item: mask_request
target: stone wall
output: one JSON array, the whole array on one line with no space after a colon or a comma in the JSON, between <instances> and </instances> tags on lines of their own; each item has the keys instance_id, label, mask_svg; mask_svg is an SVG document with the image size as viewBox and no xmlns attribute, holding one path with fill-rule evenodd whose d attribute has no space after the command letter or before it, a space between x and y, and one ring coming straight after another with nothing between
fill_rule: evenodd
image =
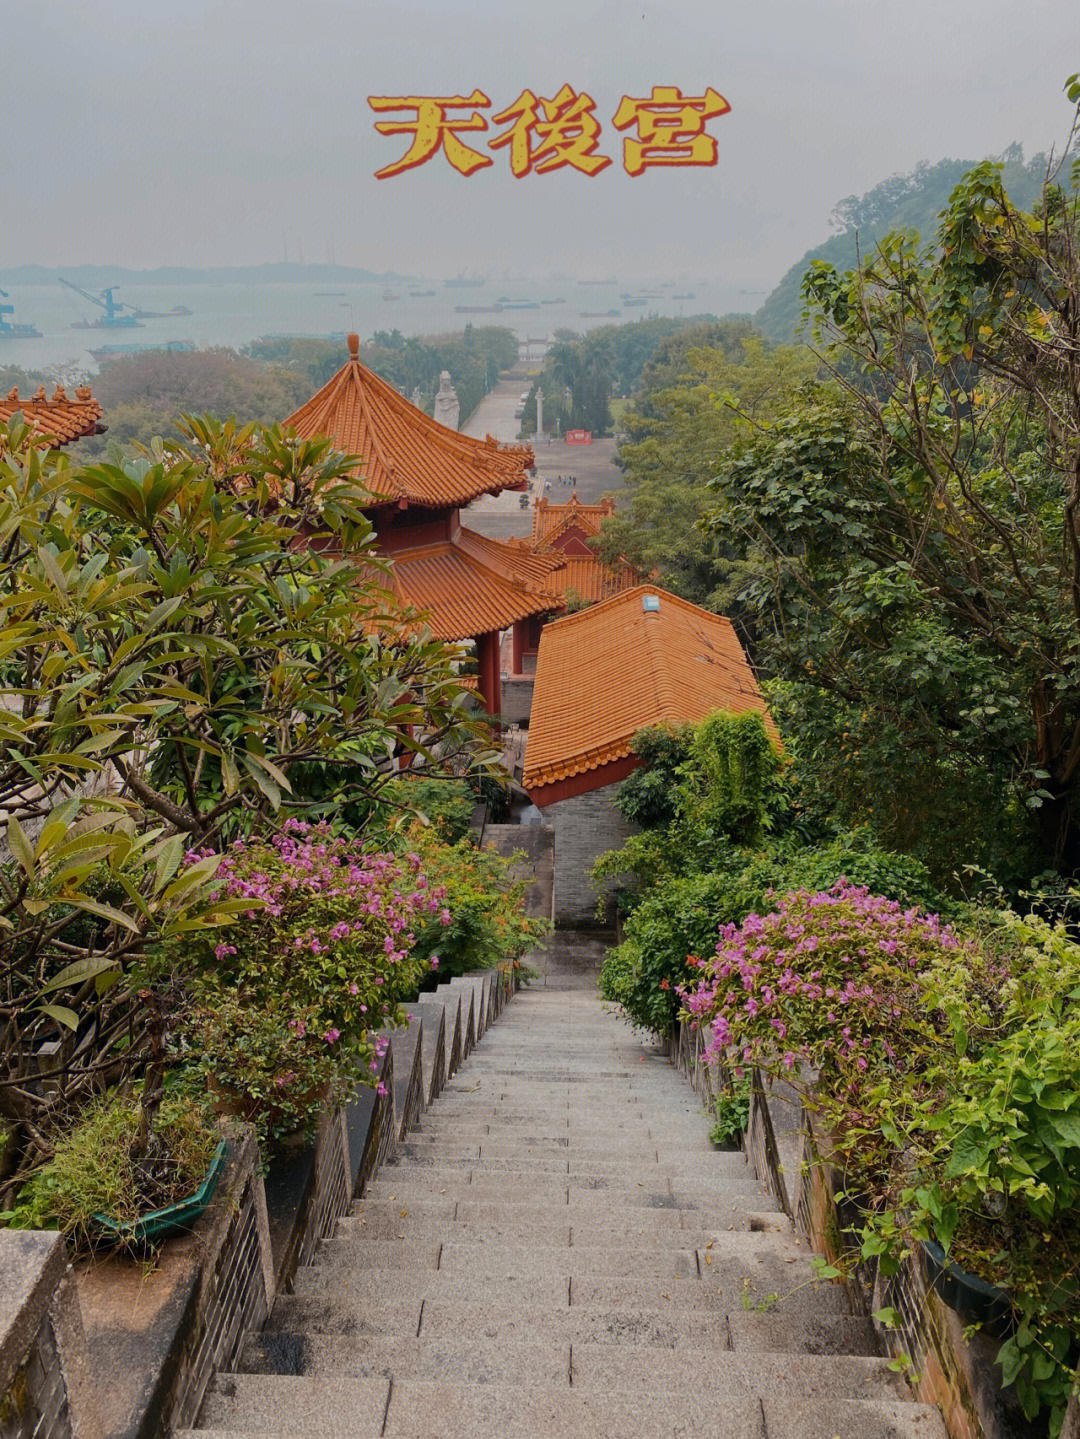
<instances>
[{"instance_id":1,"label":"stone wall","mask_svg":"<svg viewBox=\"0 0 1080 1439\"><path fill-rule=\"evenodd\" d=\"M500 714L505 722L527 725L530 717L535 680L531 677L526 679L503 677L501 684L501 701Z\"/></svg>"},{"instance_id":2,"label":"stone wall","mask_svg":"<svg viewBox=\"0 0 1080 1439\"><path fill-rule=\"evenodd\" d=\"M590 872L596 859L608 851L619 848L637 828L621 816L614 803L617 783L547 805L543 812L546 823L554 830L554 886L553 915L556 926L579 928L610 928L614 920L614 902L609 898L604 918L597 918L597 892L591 881ZM615 881L609 881L606 888L609 892L615 888Z\"/></svg>"}]
</instances>

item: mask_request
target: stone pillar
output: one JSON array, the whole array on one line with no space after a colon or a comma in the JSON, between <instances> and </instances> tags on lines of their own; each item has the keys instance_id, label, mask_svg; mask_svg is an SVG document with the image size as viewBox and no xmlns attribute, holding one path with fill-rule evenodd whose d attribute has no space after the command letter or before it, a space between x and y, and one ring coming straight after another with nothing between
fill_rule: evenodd
<instances>
[{"instance_id":1,"label":"stone pillar","mask_svg":"<svg viewBox=\"0 0 1080 1439\"><path fill-rule=\"evenodd\" d=\"M412 393L411 402L417 409L423 409L423 397L419 386L415 386Z\"/></svg>"},{"instance_id":2,"label":"stone pillar","mask_svg":"<svg viewBox=\"0 0 1080 1439\"><path fill-rule=\"evenodd\" d=\"M523 619L514 622L512 633L512 674L519 675L523 673L524 657L527 641L528 621Z\"/></svg>"},{"instance_id":3,"label":"stone pillar","mask_svg":"<svg viewBox=\"0 0 1080 1439\"><path fill-rule=\"evenodd\" d=\"M536 411L537 415L536 430L536 435L538 440L543 436L543 394L538 384L536 395Z\"/></svg>"},{"instance_id":4,"label":"stone pillar","mask_svg":"<svg viewBox=\"0 0 1080 1439\"><path fill-rule=\"evenodd\" d=\"M460 403L452 386L449 372L444 370L440 376L439 388L434 401L434 418L440 423L454 430L458 429L460 413Z\"/></svg>"},{"instance_id":5,"label":"stone pillar","mask_svg":"<svg viewBox=\"0 0 1080 1439\"><path fill-rule=\"evenodd\" d=\"M499 649L500 636L498 631L489 631L479 636L476 641L479 670L479 690L486 712L493 717L501 711L501 669Z\"/></svg>"}]
</instances>

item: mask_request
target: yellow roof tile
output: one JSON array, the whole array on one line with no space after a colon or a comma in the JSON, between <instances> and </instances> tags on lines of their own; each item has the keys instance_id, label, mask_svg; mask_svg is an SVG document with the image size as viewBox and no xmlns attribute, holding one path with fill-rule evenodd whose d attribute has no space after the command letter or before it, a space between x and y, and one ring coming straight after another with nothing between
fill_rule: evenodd
<instances>
[{"instance_id":1,"label":"yellow roof tile","mask_svg":"<svg viewBox=\"0 0 1080 1439\"><path fill-rule=\"evenodd\" d=\"M501 446L491 437L481 440L455 432L425 414L359 361L357 335L348 335L350 358L331 380L283 423L304 438L328 436L341 451L361 457L357 479L379 502L439 508L464 504L482 495L526 488L525 472L533 467L533 452L529 446Z\"/></svg>"},{"instance_id":2,"label":"yellow roof tile","mask_svg":"<svg viewBox=\"0 0 1080 1439\"><path fill-rule=\"evenodd\" d=\"M13 388L6 397L0 397L0 422L7 424L15 413L20 411L27 426L39 436L53 441L58 448L83 437L105 432L100 424L102 409L88 387L79 387L71 400L62 386L58 385L50 398L42 385L32 397L20 398L17 386Z\"/></svg>"},{"instance_id":3,"label":"yellow roof tile","mask_svg":"<svg viewBox=\"0 0 1080 1439\"><path fill-rule=\"evenodd\" d=\"M730 620L711 613L653 585L645 584L545 626L541 635L523 778L525 789L535 791L627 758L634 733L649 725L698 721L716 710L761 712L772 736L779 738L753 673ZM644 608L648 596L657 608Z\"/></svg>"},{"instance_id":4,"label":"yellow roof tile","mask_svg":"<svg viewBox=\"0 0 1080 1439\"><path fill-rule=\"evenodd\" d=\"M470 639L486 632L503 630L518 619L563 609L562 597L545 583L552 565L509 545L460 526L450 538L396 551L391 555L393 588L406 607L424 612L434 638L450 641Z\"/></svg>"}]
</instances>

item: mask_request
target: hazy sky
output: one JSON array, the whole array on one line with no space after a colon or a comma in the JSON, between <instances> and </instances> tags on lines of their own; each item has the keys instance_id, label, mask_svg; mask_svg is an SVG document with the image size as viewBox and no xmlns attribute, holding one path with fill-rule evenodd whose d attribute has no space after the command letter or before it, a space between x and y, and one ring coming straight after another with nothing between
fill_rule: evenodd
<instances>
[{"instance_id":1,"label":"hazy sky","mask_svg":"<svg viewBox=\"0 0 1080 1439\"><path fill-rule=\"evenodd\" d=\"M589 0L141 0L0 0L0 132L5 160L0 216L0 265L96 262L131 266L233 264L299 257L415 272L442 276L463 268L536 275L685 274L768 288L809 245L825 237L834 203L924 159L986 155L1020 139L1029 153L1061 141L1070 117L1061 82L1080 65L1080 3L1058 0ZM403 152L408 140L377 135L368 95L469 93L478 86L502 109L527 88L549 97L565 82L594 96L604 128L601 148L619 158L621 139L610 123L622 94L645 95L658 83L698 96L710 85L728 99L732 113L708 124L720 145L716 168L649 170L635 180L616 164L594 179L571 173L513 179L503 150L491 168L466 180L440 157L410 173L378 182L372 174Z\"/></svg>"}]
</instances>

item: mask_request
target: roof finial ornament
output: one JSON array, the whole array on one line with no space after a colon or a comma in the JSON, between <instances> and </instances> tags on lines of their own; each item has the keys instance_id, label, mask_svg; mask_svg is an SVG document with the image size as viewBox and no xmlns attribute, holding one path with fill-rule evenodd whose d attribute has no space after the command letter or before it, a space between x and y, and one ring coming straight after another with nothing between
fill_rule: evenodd
<instances>
[{"instance_id":1,"label":"roof finial ornament","mask_svg":"<svg viewBox=\"0 0 1080 1439\"><path fill-rule=\"evenodd\" d=\"M349 332L346 337L350 359L354 360L358 360L359 356L359 337L357 333L353 332Z\"/></svg>"}]
</instances>

